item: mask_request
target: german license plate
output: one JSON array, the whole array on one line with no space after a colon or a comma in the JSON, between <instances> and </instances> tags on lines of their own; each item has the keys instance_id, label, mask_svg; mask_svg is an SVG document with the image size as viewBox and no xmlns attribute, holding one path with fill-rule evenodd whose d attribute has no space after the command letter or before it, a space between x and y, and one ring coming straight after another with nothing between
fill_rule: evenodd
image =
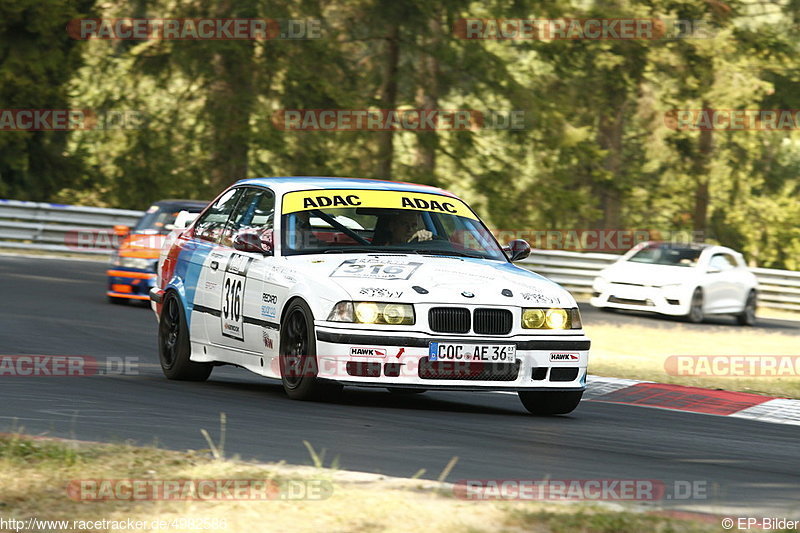
<instances>
[{"instance_id":1,"label":"german license plate","mask_svg":"<svg viewBox=\"0 0 800 533\"><path fill-rule=\"evenodd\" d=\"M515 359L516 345L502 345L468 344L431 342L429 346L429 361L461 361L515 364Z\"/></svg>"}]
</instances>

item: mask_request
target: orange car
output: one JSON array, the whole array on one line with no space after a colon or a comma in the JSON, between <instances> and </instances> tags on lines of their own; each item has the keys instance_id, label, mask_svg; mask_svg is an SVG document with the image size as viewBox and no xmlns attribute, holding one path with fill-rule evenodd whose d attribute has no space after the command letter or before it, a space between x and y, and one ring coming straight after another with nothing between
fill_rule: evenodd
<instances>
[{"instance_id":1,"label":"orange car","mask_svg":"<svg viewBox=\"0 0 800 533\"><path fill-rule=\"evenodd\" d=\"M130 300L149 301L149 291L156 279L156 265L160 250L166 237L172 229L177 216L182 210L198 214L207 204L206 202L189 200L162 200L151 205L133 229L126 226L115 226L115 231L122 241L119 247L112 257L110 269L107 271L108 281L107 297L111 303L118 303Z\"/></svg>"}]
</instances>

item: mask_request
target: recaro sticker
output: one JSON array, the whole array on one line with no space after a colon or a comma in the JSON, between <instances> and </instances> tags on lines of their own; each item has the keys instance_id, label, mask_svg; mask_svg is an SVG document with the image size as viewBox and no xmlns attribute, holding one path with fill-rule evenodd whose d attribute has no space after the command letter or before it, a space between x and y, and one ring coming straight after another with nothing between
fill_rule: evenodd
<instances>
[{"instance_id":1,"label":"recaro sticker","mask_svg":"<svg viewBox=\"0 0 800 533\"><path fill-rule=\"evenodd\" d=\"M353 207L399 209L425 211L450 214L477 220L477 218L467 206L458 198L437 194L400 191L372 190L354 190L350 189L338 190L318 189L320 190L295 191L287 193L283 196L282 209L283 214L315 209Z\"/></svg>"}]
</instances>

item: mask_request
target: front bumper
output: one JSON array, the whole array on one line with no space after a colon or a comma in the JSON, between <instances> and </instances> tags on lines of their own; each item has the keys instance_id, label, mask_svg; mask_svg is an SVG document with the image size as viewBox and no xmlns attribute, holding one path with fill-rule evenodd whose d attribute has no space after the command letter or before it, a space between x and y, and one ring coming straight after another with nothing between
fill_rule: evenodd
<instances>
[{"instance_id":1,"label":"front bumper","mask_svg":"<svg viewBox=\"0 0 800 533\"><path fill-rule=\"evenodd\" d=\"M691 300L691 292L687 293L681 286L665 288L650 286L638 286L615 283L610 283L603 286L601 291L597 286L589 303L595 307L643 311L675 316L684 316L689 313Z\"/></svg>"},{"instance_id":2,"label":"front bumper","mask_svg":"<svg viewBox=\"0 0 800 533\"><path fill-rule=\"evenodd\" d=\"M156 275L154 272L144 270L118 267L107 270L108 281L107 296L118 298L123 298L139 300L150 300L149 291L155 285Z\"/></svg>"},{"instance_id":3,"label":"front bumper","mask_svg":"<svg viewBox=\"0 0 800 533\"><path fill-rule=\"evenodd\" d=\"M590 341L581 332L575 335L519 336L500 338L481 336L438 335L413 332L405 333L339 329L316 325L318 377L346 384L365 386L452 390L561 391L579 391L585 388ZM465 361L433 361L429 359L431 342L491 345L516 345L516 364L485 363ZM570 361L552 360L553 354L568 354ZM358 348L359 355L353 355L353 348ZM373 355L363 355L372 351Z\"/></svg>"}]
</instances>

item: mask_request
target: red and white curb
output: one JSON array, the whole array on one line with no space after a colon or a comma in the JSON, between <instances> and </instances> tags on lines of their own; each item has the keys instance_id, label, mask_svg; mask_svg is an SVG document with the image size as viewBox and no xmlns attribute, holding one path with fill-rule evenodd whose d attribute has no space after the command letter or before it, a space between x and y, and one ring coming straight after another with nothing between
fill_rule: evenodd
<instances>
[{"instance_id":1,"label":"red and white curb","mask_svg":"<svg viewBox=\"0 0 800 533\"><path fill-rule=\"evenodd\" d=\"M594 376L590 375L587 379L587 389L584 395L584 400L651 407L689 412L730 416L773 423L800 425L800 400L776 398L750 393L728 391L617 378Z\"/></svg>"}]
</instances>

